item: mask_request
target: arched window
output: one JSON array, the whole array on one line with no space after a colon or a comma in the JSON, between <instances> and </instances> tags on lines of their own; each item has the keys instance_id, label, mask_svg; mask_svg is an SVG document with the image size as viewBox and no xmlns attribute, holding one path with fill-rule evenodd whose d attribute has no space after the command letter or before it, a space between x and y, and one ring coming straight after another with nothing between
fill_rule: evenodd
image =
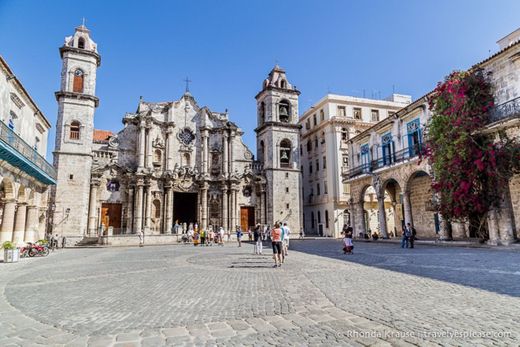
<instances>
[{"instance_id":1,"label":"arched window","mask_svg":"<svg viewBox=\"0 0 520 347\"><path fill-rule=\"evenodd\" d=\"M76 69L74 73L73 86L73 92L78 93L83 93L84 85L84 72L80 69Z\"/></svg>"},{"instance_id":2,"label":"arched window","mask_svg":"<svg viewBox=\"0 0 520 347\"><path fill-rule=\"evenodd\" d=\"M262 125L265 121L265 103L263 102L261 102L259 111L260 125Z\"/></svg>"},{"instance_id":3,"label":"arched window","mask_svg":"<svg viewBox=\"0 0 520 347\"><path fill-rule=\"evenodd\" d=\"M184 165L186 166L190 166L190 155L189 153L185 153L183 157L184 157Z\"/></svg>"},{"instance_id":4,"label":"arched window","mask_svg":"<svg viewBox=\"0 0 520 347\"><path fill-rule=\"evenodd\" d=\"M261 142L260 140L260 150L258 154L259 160L259 161L263 163L265 159L265 147L263 139Z\"/></svg>"},{"instance_id":5,"label":"arched window","mask_svg":"<svg viewBox=\"0 0 520 347\"><path fill-rule=\"evenodd\" d=\"M320 121L324 121L324 111L322 110L320 110Z\"/></svg>"},{"instance_id":6,"label":"arched window","mask_svg":"<svg viewBox=\"0 0 520 347\"><path fill-rule=\"evenodd\" d=\"M281 141L280 146L280 167L290 167L291 155L291 142L285 139Z\"/></svg>"},{"instance_id":7,"label":"arched window","mask_svg":"<svg viewBox=\"0 0 520 347\"><path fill-rule=\"evenodd\" d=\"M281 80L280 87L281 88L285 89L287 86L287 84L285 80Z\"/></svg>"},{"instance_id":8,"label":"arched window","mask_svg":"<svg viewBox=\"0 0 520 347\"><path fill-rule=\"evenodd\" d=\"M311 228L314 229L315 227L315 225L314 212L311 212Z\"/></svg>"},{"instance_id":9,"label":"arched window","mask_svg":"<svg viewBox=\"0 0 520 347\"><path fill-rule=\"evenodd\" d=\"M77 121L73 121L70 125L70 133L69 138L75 140L79 140L80 138L80 123Z\"/></svg>"},{"instance_id":10,"label":"arched window","mask_svg":"<svg viewBox=\"0 0 520 347\"><path fill-rule=\"evenodd\" d=\"M83 37L80 37L78 40L78 48L83 49L85 49L85 41Z\"/></svg>"},{"instance_id":11,"label":"arched window","mask_svg":"<svg viewBox=\"0 0 520 347\"><path fill-rule=\"evenodd\" d=\"M318 224L322 223L321 222L321 212L319 211L317 212L318 220Z\"/></svg>"},{"instance_id":12,"label":"arched window","mask_svg":"<svg viewBox=\"0 0 520 347\"><path fill-rule=\"evenodd\" d=\"M160 149L156 149L154 153L154 159L153 164L156 166L160 166L162 161L162 153Z\"/></svg>"},{"instance_id":13,"label":"arched window","mask_svg":"<svg viewBox=\"0 0 520 347\"><path fill-rule=\"evenodd\" d=\"M282 122L286 123L289 122L290 114L290 103L286 100L282 100L279 104L279 121Z\"/></svg>"},{"instance_id":14,"label":"arched window","mask_svg":"<svg viewBox=\"0 0 520 347\"><path fill-rule=\"evenodd\" d=\"M329 228L329 217L328 210L325 210L325 227L328 228Z\"/></svg>"},{"instance_id":15,"label":"arched window","mask_svg":"<svg viewBox=\"0 0 520 347\"><path fill-rule=\"evenodd\" d=\"M318 146L318 138L316 135L314 138L314 147L317 148Z\"/></svg>"}]
</instances>

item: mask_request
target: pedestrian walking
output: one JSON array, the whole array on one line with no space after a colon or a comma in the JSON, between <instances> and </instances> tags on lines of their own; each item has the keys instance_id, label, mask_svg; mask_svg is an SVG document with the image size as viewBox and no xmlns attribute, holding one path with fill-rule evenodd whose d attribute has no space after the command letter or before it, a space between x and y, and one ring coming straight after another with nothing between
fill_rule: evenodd
<instances>
[{"instance_id":1,"label":"pedestrian walking","mask_svg":"<svg viewBox=\"0 0 520 347\"><path fill-rule=\"evenodd\" d=\"M138 234L139 240L139 247L143 247L144 245L144 233L141 229Z\"/></svg>"},{"instance_id":2,"label":"pedestrian walking","mask_svg":"<svg viewBox=\"0 0 520 347\"><path fill-rule=\"evenodd\" d=\"M62 240L60 241L62 241L61 246L62 249L65 248L66 242L66 237L64 236L62 236Z\"/></svg>"},{"instance_id":3,"label":"pedestrian walking","mask_svg":"<svg viewBox=\"0 0 520 347\"><path fill-rule=\"evenodd\" d=\"M270 234L270 237L272 241L273 257L275 264L273 267L281 267L282 261L282 252L283 254L282 245L282 230L280 227L279 223L276 223Z\"/></svg>"},{"instance_id":4,"label":"pedestrian walking","mask_svg":"<svg viewBox=\"0 0 520 347\"><path fill-rule=\"evenodd\" d=\"M261 225L259 224L257 224L256 228L255 228L253 236L254 236L255 248L254 254L262 255L263 247L261 235Z\"/></svg>"},{"instance_id":5,"label":"pedestrian walking","mask_svg":"<svg viewBox=\"0 0 520 347\"><path fill-rule=\"evenodd\" d=\"M206 237L206 232L205 230L201 228L200 236L201 242L201 246L204 246L205 245Z\"/></svg>"},{"instance_id":6,"label":"pedestrian walking","mask_svg":"<svg viewBox=\"0 0 520 347\"><path fill-rule=\"evenodd\" d=\"M225 232L223 227L220 227L219 234L219 244L222 246L224 246L224 238Z\"/></svg>"},{"instance_id":7,"label":"pedestrian walking","mask_svg":"<svg viewBox=\"0 0 520 347\"><path fill-rule=\"evenodd\" d=\"M408 223L408 226L410 230L410 248L414 248L414 243L416 239L416 235L417 233L415 228Z\"/></svg>"},{"instance_id":8,"label":"pedestrian walking","mask_svg":"<svg viewBox=\"0 0 520 347\"><path fill-rule=\"evenodd\" d=\"M345 232L344 238L343 241L343 248L344 254L352 254L353 252L353 248L354 248L352 240L352 233L348 232Z\"/></svg>"},{"instance_id":9,"label":"pedestrian walking","mask_svg":"<svg viewBox=\"0 0 520 347\"><path fill-rule=\"evenodd\" d=\"M409 229L410 223L408 223L408 224L404 226L402 235L401 244L401 248L408 248L409 246L409 240L411 236L411 230Z\"/></svg>"},{"instance_id":10,"label":"pedestrian walking","mask_svg":"<svg viewBox=\"0 0 520 347\"><path fill-rule=\"evenodd\" d=\"M299 239L303 239L304 237L304 230L305 229L301 228L299 234Z\"/></svg>"},{"instance_id":11,"label":"pedestrian walking","mask_svg":"<svg viewBox=\"0 0 520 347\"><path fill-rule=\"evenodd\" d=\"M284 231L284 255L286 256L288 255L288 251L290 238L291 231L286 222L285 221L283 225Z\"/></svg>"},{"instance_id":12,"label":"pedestrian walking","mask_svg":"<svg viewBox=\"0 0 520 347\"><path fill-rule=\"evenodd\" d=\"M236 230L236 234L238 245L238 247L241 247L241 239L243 235L243 234L239 226L237 226Z\"/></svg>"}]
</instances>

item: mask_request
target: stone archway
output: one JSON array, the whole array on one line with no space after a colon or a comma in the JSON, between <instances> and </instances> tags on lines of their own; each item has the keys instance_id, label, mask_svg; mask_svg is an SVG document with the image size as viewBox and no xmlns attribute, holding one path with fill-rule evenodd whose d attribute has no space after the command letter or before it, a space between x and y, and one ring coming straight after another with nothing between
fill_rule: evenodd
<instances>
[{"instance_id":1,"label":"stone archway","mask_svg":"<svg viewBox=\"0 0 520 347\"><path fill-rule=\"evenodd\" d=\"M404 222L404 217L402 188L397 180L392 177L384 182L383 188L385 192L385 209L387 212L386 217L389 237L398 237L401 233L403 228ZM390 206L387 206L387 198L388 197Z\"/></svg>"},{"instance_id":2,"label":"stone archway","mask_svg":"<svg viewBox=\"0 0 520 347\"><path fill-rule=\"evenodd\" d=\"M428 173L422 170L418 170L411 174L407 181L406 192L409 196L409 201L411 209L411 222L417 232L417 238L433 238L437 237L436 228L436 213L432 201L433 194L431 188L432 180Z\"/></svg>"}]
</instances>

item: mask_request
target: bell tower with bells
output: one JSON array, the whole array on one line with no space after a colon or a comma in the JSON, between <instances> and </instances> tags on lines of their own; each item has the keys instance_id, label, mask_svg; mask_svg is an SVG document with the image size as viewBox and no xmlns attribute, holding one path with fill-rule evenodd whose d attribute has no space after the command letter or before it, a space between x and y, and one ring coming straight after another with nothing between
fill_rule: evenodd
<instances>
[{"instance_id":1,"label":"bell tower with bells","mask_svg":"<svg viewBox=\"0 0 520 347\"><path fill-rule=\"evenodd\" d=\"M263 166L267 182L265 207L261 210L266 214L260 219L272 227L275 222L286 222L293 233L298 233L301 227L303 206L301 196L301 179L299 151L299 137L300 125L298 125L298 99L300 92L288 82L285 71L276 64L262 84L262 90L256 95L257 105L257 127L255 131L257 135L257 159Z\"/></svg>"}]
</instances>

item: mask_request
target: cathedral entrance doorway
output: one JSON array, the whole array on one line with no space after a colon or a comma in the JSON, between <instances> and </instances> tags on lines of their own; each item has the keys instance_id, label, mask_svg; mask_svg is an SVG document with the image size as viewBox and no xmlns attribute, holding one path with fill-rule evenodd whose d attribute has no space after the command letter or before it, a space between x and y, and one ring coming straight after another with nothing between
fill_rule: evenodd
<instances>
[{"instance_id":1,"label":"cathedral entrance doorway","mask_svg":"<svg viewBox=\"0 0 520 347\"><path fill-rule=\"evenodd\" d=\"M188 224L198 222L197 217L197 203L198 197L197 193L174 192L174 202L173 219L174 223L178 220L181 225L184 223Z\"/></svg>"},{"instance_id":2,"label":"cathedral entrance doorway","mask_svg":"<svg viewBox=\"0 0 520 347\"><path fill-rule=\"evenodd\" d=\"M103 235L108 235L108 228L111 227L113 228L113 234L120 234L121 230L121 219L122 205L119 203L102 203L101 214L101 220L103 231Z\"/></svg>"},{"instance_id":3,"label":"cathedral entrance doorway","mask_svg":"<svg viewBox=\"0 0 520 347\"><path fill-rule=\"evenodd\" d=\"M242 231L247 231L250 226L252 231L254 228L255 223L254 212L254 207L241 207L240 209L240 213L241 219L240 217L241 227Z\"/></svg>"}]
</instances>

